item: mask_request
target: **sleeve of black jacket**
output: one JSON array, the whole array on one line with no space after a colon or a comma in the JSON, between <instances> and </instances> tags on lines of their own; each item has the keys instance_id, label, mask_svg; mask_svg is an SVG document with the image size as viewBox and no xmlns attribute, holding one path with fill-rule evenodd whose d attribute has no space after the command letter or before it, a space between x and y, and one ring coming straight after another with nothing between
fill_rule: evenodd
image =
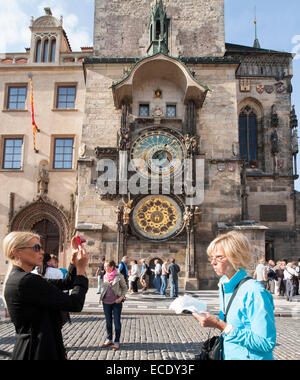
<instances>
[{"instance_id":1,"label":"sleeve of black jacket","mask_svg":"<svg viewBox=\"0 0 300 380\"><path fill-rule=\"evenodd\" d=\"M73 289L70 295L62 292L58 287L41 277L34 274L29 273L21 280L19 287L20 294L24 303L29 303L41 308L53 310L58 310L72 312L80 312L83 308L85 300L85 296L88 290L88 279L83 276L76 276L73 283Z\"/></svg>"},{"instance_id":2,"label":"sleeve of black jacket","mask_svg":"<svg viewBox=\"0 0 300 380\"><path fill-rule=\"evenodd\" d=\"M68 270L67 274L65 278L66 279L61 279L57 280L53 279L47 279L47 281L54 285L61 290L69 290L73 289L74 283L75 280L77 276L77 272L76 267L70 264Z\"/></svg>"}]
</instances>

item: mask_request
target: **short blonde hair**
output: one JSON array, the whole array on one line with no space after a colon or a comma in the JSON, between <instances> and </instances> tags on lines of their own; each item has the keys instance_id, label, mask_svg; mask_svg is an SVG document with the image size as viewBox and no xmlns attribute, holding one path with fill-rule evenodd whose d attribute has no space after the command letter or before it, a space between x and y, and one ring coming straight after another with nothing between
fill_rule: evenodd
<instances>
[{"instance_id":1,"label":"short blonde hair","mask_svg":"<svg viewBox=\"0 0 300 380\"><path fill-rule=\"evenodd\" d=\"M25 231L15 231L10 233L4 238L3 243L3 248L4 256L11 261L14 260L13 251L13 250L22 248L24 247L28 244L31 239L36 238L40 240L40 236L37 234L33 232Z\"/></svg>"},{"instance_id":2,"label":"short blonde hair","mask_svg":"<svg viewBox=\"0 0 300 380\"><path fill-rule=\"evenodd\" d=\"M35 233L27 231L15 231L10 233L4 238L3 243L3 249L4 255L9 261L9 266L5 277L2 294L6 309L7 308L6 301L4 296L5 292L6 284L7 281L13 266L13 262L15 259L13 252L16 249L20 249L27 246L31 239L36 238L40 240L40 236Z\"/></svg>"},{"instance_id":3,"label":"short blonde hair","mask_svg":"<svg viewBox=\"0 0 300 380\"><path fill-rule=\"evenodd\" d=\"M209 257L212 257L217 249L221 249L235 270L246 269L252 261L253 257L251 253L251 246L249 241L247 237L241 233L236 231L232 231L225 234L219 236L211 242L207 249L207 253Z\"/></svg>"}]
</instances>

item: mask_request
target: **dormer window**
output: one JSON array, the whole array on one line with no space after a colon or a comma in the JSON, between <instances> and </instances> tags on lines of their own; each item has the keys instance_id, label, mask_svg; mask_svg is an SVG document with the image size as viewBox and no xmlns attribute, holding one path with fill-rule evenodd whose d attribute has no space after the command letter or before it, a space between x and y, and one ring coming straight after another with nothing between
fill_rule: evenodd
<instances>
[{"instance_id":1,"label":"dormer window","mask_svg":"<svg viewBox=\"0 0 300 380\"><path fill-rule=\"evenodd\" d=\"M42 41L39 37L36 41L35 58L35 62L37 63L41 63L41 62L45 63L50 62L55 62L56 46L56 38L51 38L50 40L47 38Z\"/></svg>"}]
</instances>

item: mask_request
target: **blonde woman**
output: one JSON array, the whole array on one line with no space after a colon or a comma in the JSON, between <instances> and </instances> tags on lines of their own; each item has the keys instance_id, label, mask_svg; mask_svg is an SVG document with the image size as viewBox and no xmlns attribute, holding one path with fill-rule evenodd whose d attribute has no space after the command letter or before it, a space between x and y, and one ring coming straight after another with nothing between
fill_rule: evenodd
<instances>
[{"instance_id":1,"label":"blonde woman","mask_svg":"<svg viewBox=\"0 0 300 380\"><path fill-rule=\"evenodd\" d=\"M220 306L220 312L219 317L214 316L207 312L199 314L193 313L194 317L200 322L202 327L209 327L219 329L223 335L223 360L273 360L273 353L276 343L276 334L273 299L272 296L260 283L253 279L246 282L242 283L232 303L225 322L224 319L225 310L234 291L240 283L248 276L245 270L252 260L250 241L242 234L237 232L230 232L216 238L208 247L207 252L215 273L221 278L219 284Z\"/></svg>"},{"instance_id":2,"label":"blonde woman","mask_svg":"<svg viewBox=\"0 0 300 380\"><path fill-rule=\"evenodd\" d=\"M71 240L74 249L67 277L63 280L47 280L31 272L34 267L42 265L44 251L41 246L39 235L29 232L12 232L4 238L3 245L4 254L10 261L10 269L4 287L4 298L12 321L16 330L16 342L12 356L12 360L66 360L66 355L61 330L62 326L61 311L82 311L88 286L88 281L84 274L88 261L87 253L83 247L78 249L75 239ZM73 289L70 296L62 291Z\"/></svg>"}]
</instances>

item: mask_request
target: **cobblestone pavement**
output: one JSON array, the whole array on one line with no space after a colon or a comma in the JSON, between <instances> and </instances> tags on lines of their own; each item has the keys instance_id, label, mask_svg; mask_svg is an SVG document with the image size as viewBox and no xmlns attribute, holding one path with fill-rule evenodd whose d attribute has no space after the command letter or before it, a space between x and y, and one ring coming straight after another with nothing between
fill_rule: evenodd
<instances>
[{"instance_id":1,"label":"cobblestone pavement","mask_svg":"<svg viewBox=\"0 0 300 380\"><path fill-rule=\"evenodd\" d=\"M206 339L209 333L214 334L213 330L201 328L192 316L148 315L123 315L122 320L121 346L119 351L114 352L110 349L103 349L99 348L106 338L105 320L103 315L97 315L78 315L72 316L72 323L65 326L63 330L64 341L70 360L180 360L193 359L200 349L200 342ZM276 318L277 332L278 336L276 348L274 354L276 360L295 360L300 358L300 331L299 327L300 319L294 318ZM0 350L12 351L14 342L14 327L9 321L0 321Z\"/></svg>"}]
</instances>

